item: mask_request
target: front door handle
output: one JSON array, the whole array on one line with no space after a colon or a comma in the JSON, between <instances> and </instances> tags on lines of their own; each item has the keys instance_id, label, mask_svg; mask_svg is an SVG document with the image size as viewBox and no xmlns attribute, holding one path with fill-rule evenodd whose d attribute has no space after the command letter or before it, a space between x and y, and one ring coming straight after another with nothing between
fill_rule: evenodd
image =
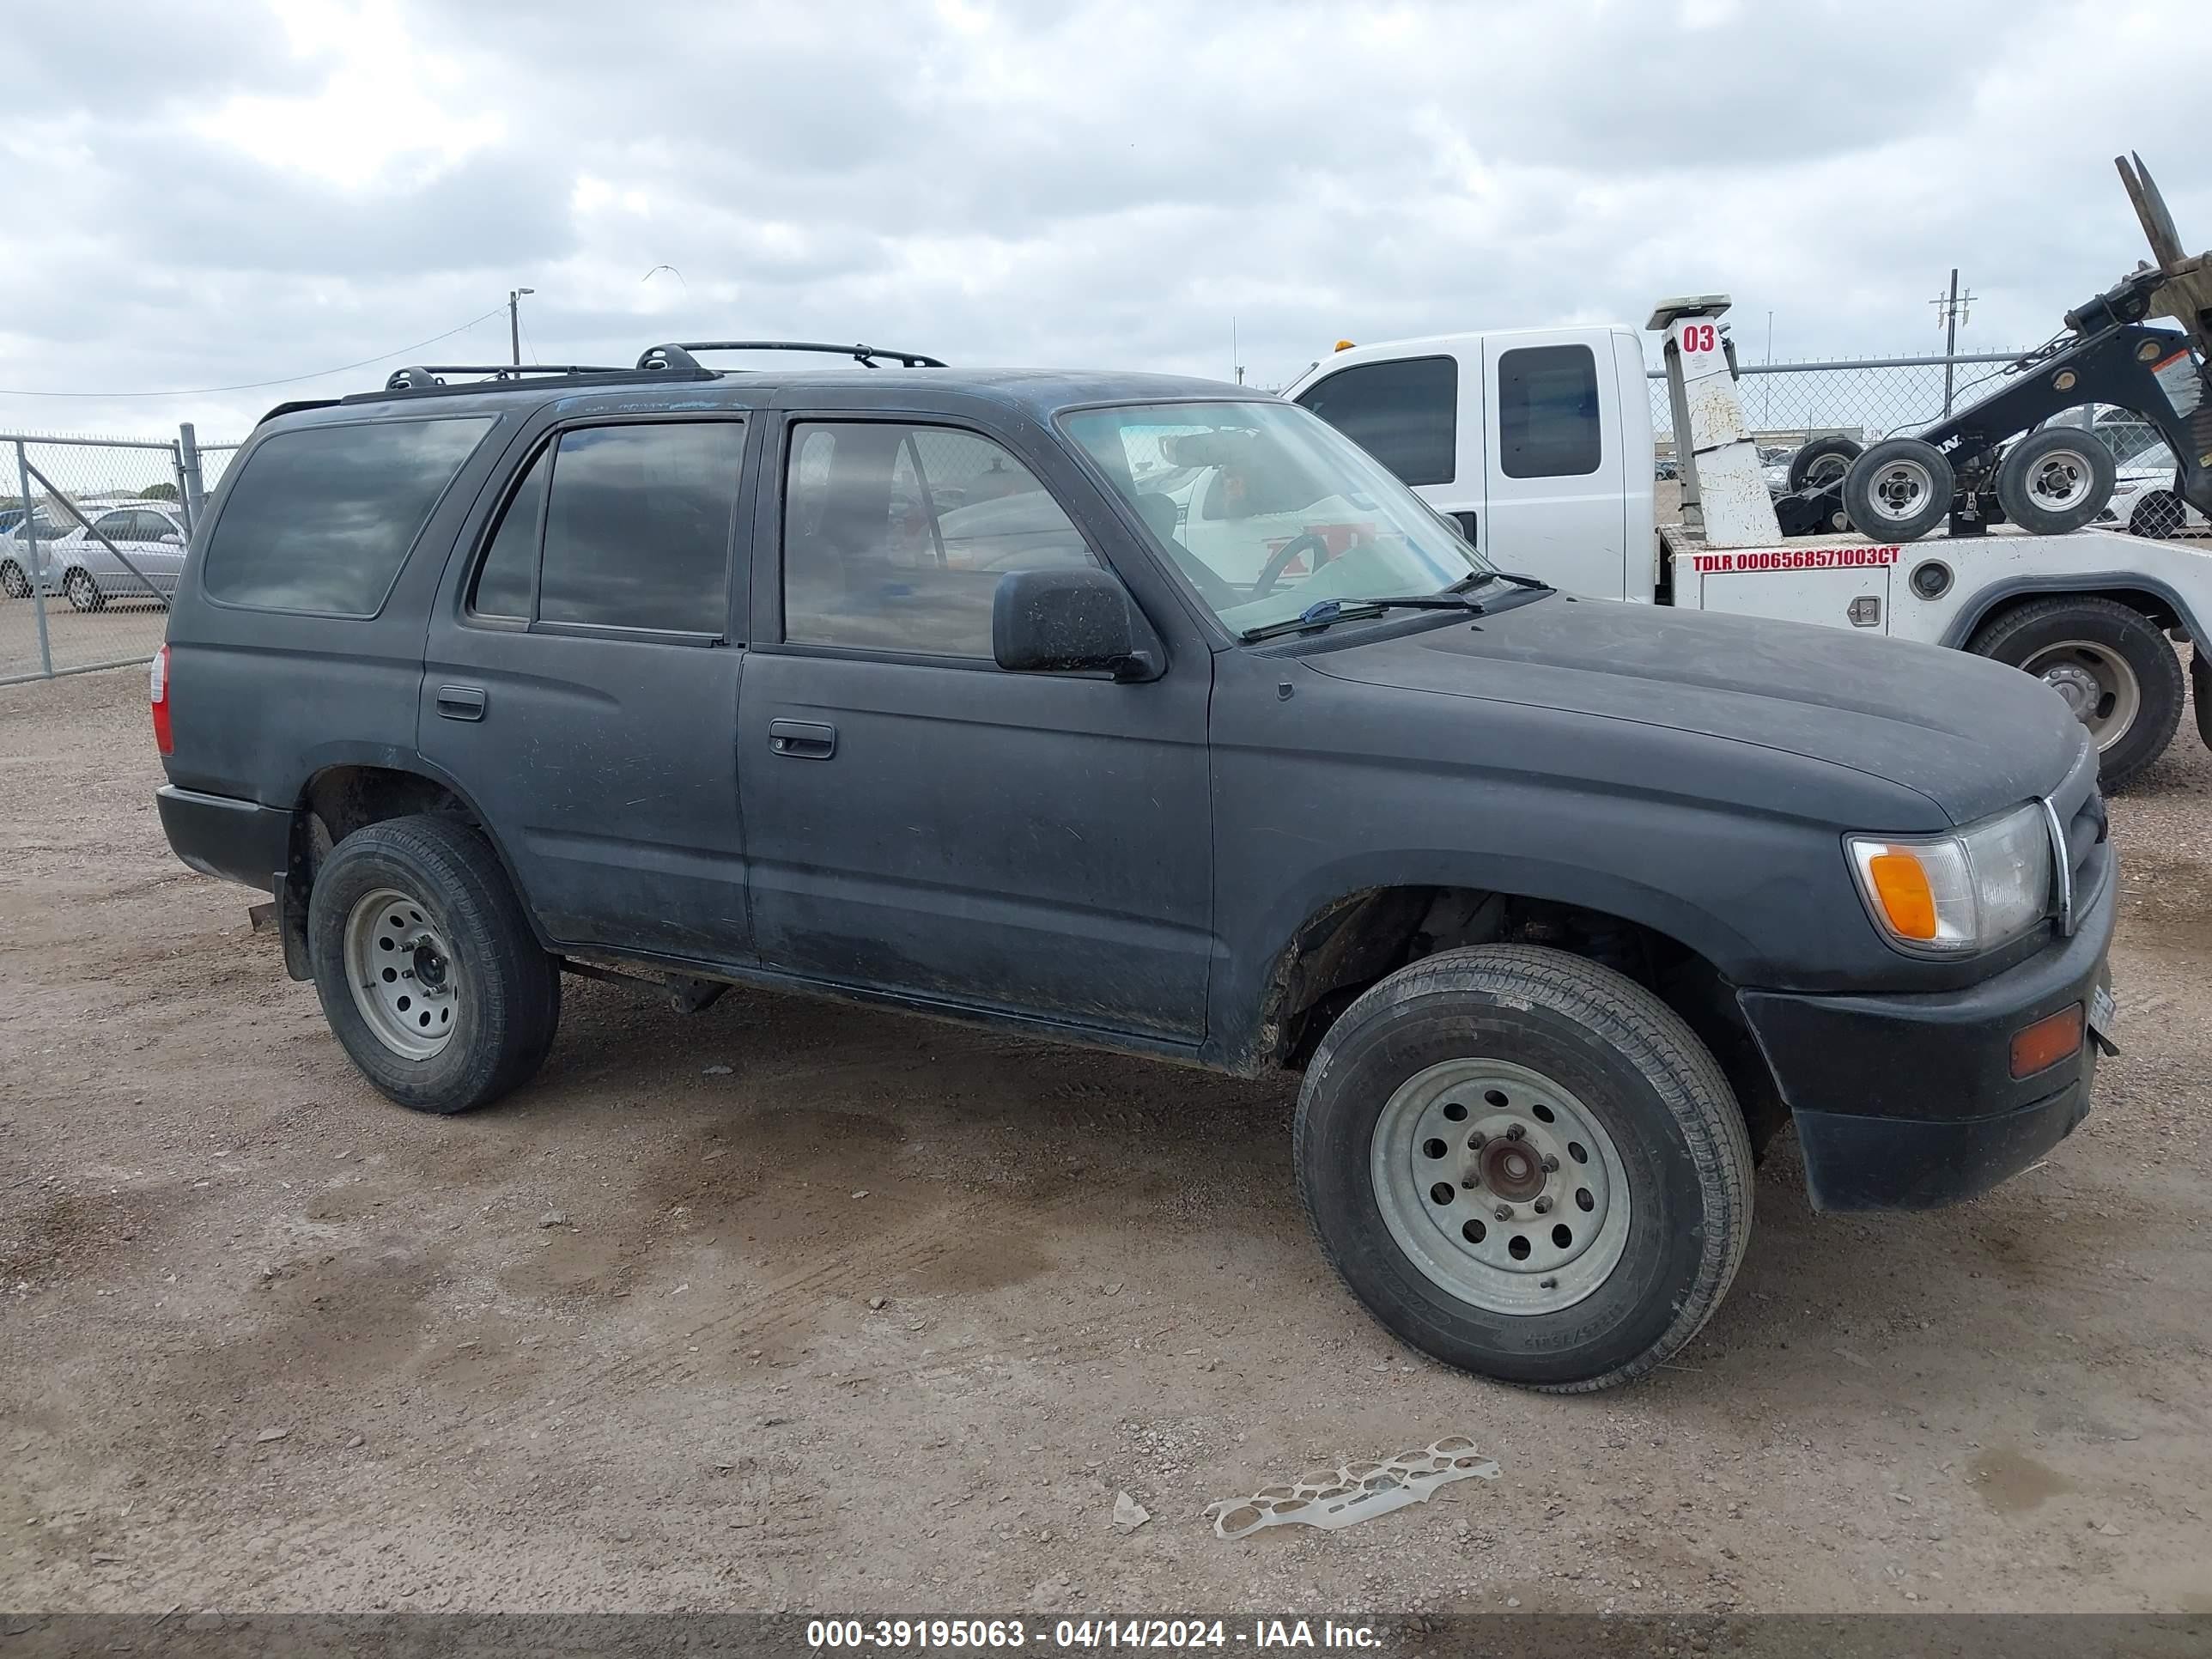
<instances>
[{"instance_id":1,"label":"front door handle","mask_svg":"<svg viewBox=\"0 0 2212 1659\"><path fill-rule=\"evenodd\" d=\"M836 741L836 727L829 724L774 719L769 727L769 748L777 755L795 758L827 759L835 754Z\"/></svg>"},{"instance_id":2,"label":"front door handle","mask_svg":"<svg viewBox=\"0 0 2212 1659\"><path fill-rule=\"evenodd\" d=\"M483 719L486 707L486 696L483 689L457 685L446 685L440 688L435 697L436 711L441 717L457 720L478 721Z\"/></svg>"}]
</instances>

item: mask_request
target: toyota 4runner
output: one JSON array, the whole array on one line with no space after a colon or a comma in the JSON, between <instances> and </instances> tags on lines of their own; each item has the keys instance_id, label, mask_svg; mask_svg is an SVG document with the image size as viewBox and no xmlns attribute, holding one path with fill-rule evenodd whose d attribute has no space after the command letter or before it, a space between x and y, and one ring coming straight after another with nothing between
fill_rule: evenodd
<instances>
[{"instance_id":1,"label":"toyota 4runner","mask_svg":"<svg viewBox=\"0 0 2212 1659\"><path fill-rule=\"evenodd\" d=\"M446 1114L485 1104L529 1080L554 1039L564 970L650 978L692 1007L732 984L811 990L1252 1075L1299 1073L1294 1164L1321 1246L1353 1293L1406 1341L1450 1364L1523 1385L1580 1390L1635 1377L1679 1349L1714 1311L1747 1247L1755 1153L1791 1121L1820 1208L1926 1207L1976 1194L2033 1161L2082 1119L2112 1010L2104 970L2118 886L2088 738L2058 696L2002 664L1844 631L1579 597L1492 567L1385 469L1309 410L1236 387L1146 374L952 370L910 353L817 372L714 372L699 346L656 348L633 369L402 373L382 392L272 412L199 519L152 683L165 832L186 864L273 893L284 955L368 1080L402 1105Z\"/></svg>"}]
</instances>

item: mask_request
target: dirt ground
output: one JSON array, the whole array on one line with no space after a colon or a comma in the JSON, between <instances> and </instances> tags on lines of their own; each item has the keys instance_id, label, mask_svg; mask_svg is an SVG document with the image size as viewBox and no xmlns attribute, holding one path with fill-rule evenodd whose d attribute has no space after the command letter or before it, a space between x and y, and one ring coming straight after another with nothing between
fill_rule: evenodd
<instances>
[{"instance_id":1,"label":"dirt ground","mask_svg":"<svg viewBox=\"0 0 2212 1659\"><path fill-rule=\"evenodd\" d=\"M2114 809L2126 890L2115 966L2126 1054L2102 1068L2094 1115L2041 1166L1972 1205L1928 1216L1815 1218L1786 1137L1759 1175L1758 1233L1726 1306L1678 1364L1628 1391L1554 1400L1469 1380L1403 1351L1328 1275L1297 1208L1288 1159L1289 1083L1254 1085L811 1001L740 994L688 1020L609 986L571 981L562 1036L536 1087L457 1121L408 1115L362 1085L234 889L185 872L160 837L141 671L0 689L0 1605L22 1610L703 1609L1149 1611L2212 1609L2212 763L2188 726L2161 768ZM1200 1507L1336 1461L1371 1459L1466 1434L1503 1466L1417 1507L1334 1534L1289 1527L1218 1541ZM1133 1534L1109 1528L1119 1491L1152 1512Z\"/></svg>"}]
</instances>

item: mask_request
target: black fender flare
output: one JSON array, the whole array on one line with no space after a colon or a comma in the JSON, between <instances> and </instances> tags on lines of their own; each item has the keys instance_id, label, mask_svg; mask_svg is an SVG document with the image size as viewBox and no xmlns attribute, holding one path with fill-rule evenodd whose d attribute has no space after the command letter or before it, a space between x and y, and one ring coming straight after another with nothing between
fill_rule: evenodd
<instances>
[{"instance_id":1,"label":"black fender flare","mask_svg":"<svg viewBox=\"0 0 2212 1659\"><path fill-rule=\"evenodd\" d=\"M2084 597L2114 597L2131 591L2153 596L2170 607L2194 642L2207 637L2191 606L2169 583L2131 570L2059 574L2013 576L1993 583L1978 593L1973 605L1957 613L1936 642L1948 648L1963 648L1989 615L2003 604L2018 598L2078 593Z\"/></svg>"}]
</instances>

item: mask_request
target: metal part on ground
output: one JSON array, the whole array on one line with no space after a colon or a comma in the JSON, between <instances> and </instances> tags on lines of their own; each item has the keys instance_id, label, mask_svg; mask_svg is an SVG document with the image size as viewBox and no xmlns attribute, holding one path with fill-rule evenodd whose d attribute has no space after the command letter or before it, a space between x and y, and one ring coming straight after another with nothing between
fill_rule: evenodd
<instances>
[{"instance_id":1,"label":"metal part on ground","mask_svg":"<svg viewBox=\"0 0 2212 1659\"><path fill-rule=\"evenodd\" d=\"M1267 1527L1294 1523L1334 1530L1429 1499L1441 1486L1468 1478L1499 1479L1501 1471L1496 1460L1482 1456L1471 1439L1455 1435L1437 1441L1424 1451L1407 1451L1380 1463L1307 1474L1295 1482L1266 1487L1245 1500L1222 1500L1207 1506L1217 1537L1236 1540Z\"/></svg>"}]
</instances>

